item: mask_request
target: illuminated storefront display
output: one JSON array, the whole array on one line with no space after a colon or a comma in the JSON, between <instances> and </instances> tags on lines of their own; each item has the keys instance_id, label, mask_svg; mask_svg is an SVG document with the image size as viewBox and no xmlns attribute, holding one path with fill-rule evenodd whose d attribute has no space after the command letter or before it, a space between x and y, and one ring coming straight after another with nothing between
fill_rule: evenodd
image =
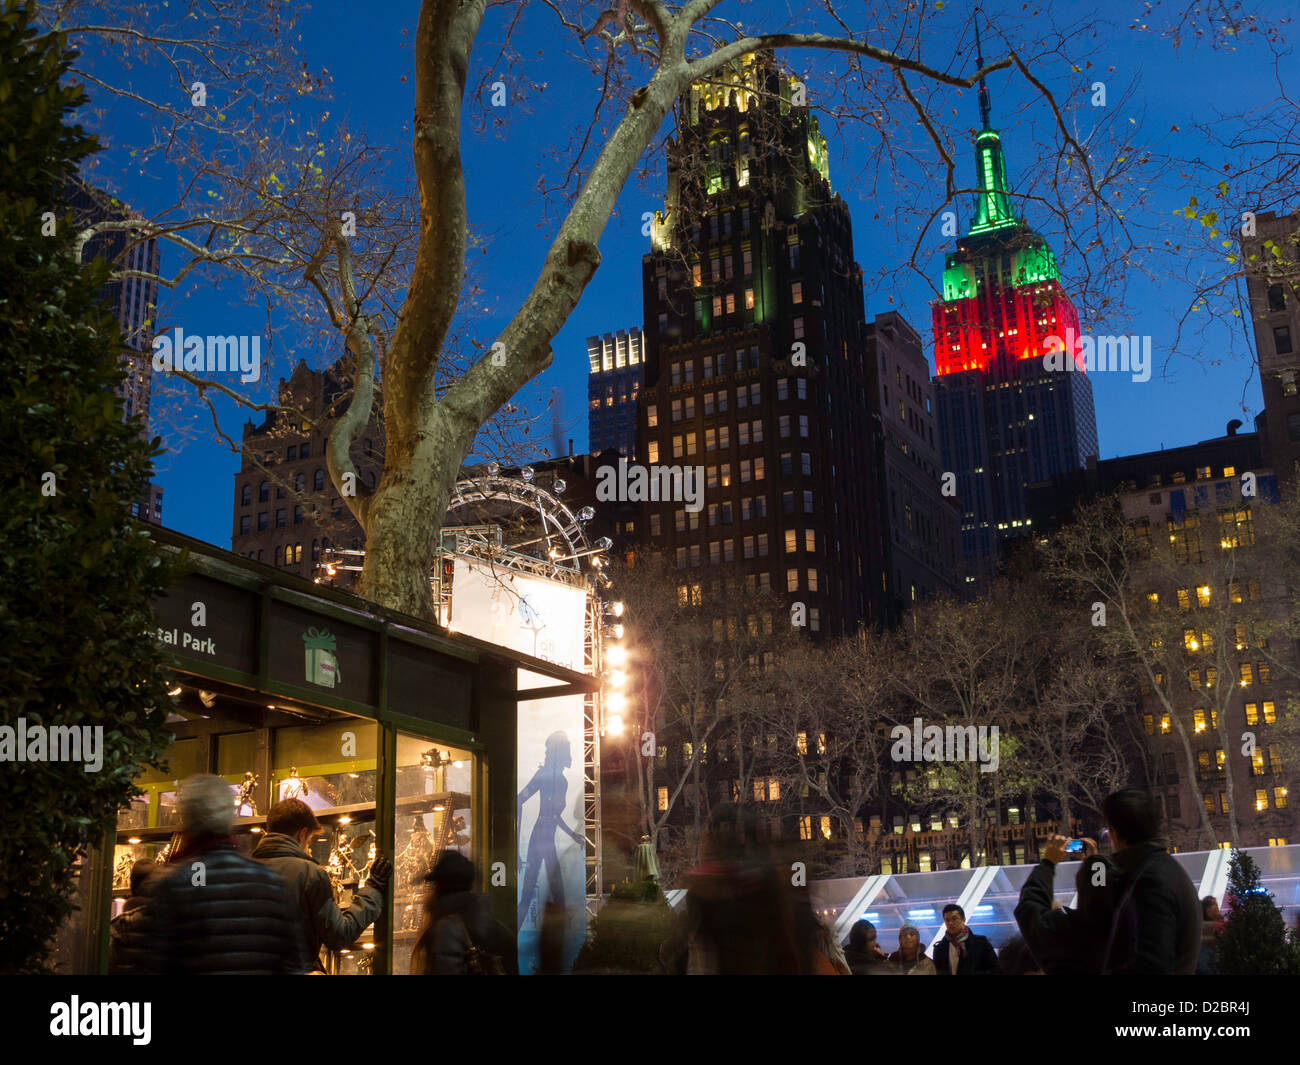
<instances>
[{"instance_id":1,"label":"illuminated storefront display","mask_svg":"<svg viewBox=\"0 0 1300 1065\"><path fill-rule=\"evenodd\" d=\"M379 853L393 861L394 873L382 917L349 949L322 959L328 970L343 973L406 973L428 887L422 879L444 849L454 849L475 861L485 891L492 866L506 871L504 890L492 894L499 920L513 924L516 890L515 832L497 830L515 819L517 673L578 692L580 737L582 696L599 682L554 662L445 631L160 529L151 534L173 549L189 548L189 567L157 605L160 640L175 648L171 746L165 770L148 769L135 781L144 793L120 811L102 846L81 861L78 886L87 902L62 937L80 943L73 971L105 971L109 918L124 906L135 861L164 859L178 825L176 798L179 782L195 773L213 773L230 782L237 847L250 854L264 828L267 811L280 798L299 797L313 809L324 830L311 849L345 906ZM546 705L534 698L522 706Z\"/></svg>"}]
</instances>

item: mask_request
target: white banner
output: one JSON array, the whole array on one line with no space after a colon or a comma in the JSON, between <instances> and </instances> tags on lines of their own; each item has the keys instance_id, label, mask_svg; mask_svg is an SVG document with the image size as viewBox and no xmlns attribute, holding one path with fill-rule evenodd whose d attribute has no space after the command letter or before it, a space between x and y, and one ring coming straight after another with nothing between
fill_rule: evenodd
<instances>
[{"instance_id":1,"label":"white banner","mask_svg":"<svg viewBox=\"0 0 1300 1065\"><path fill-rule=\"evenodd\" d=\"M522 974L534 972L545 905L554 903L554 920L564 920L562 969L568 972L586 936L583 758L584 728L583 697L578 695L519 703L517 720L518 910L519 967ZM579 671L584 671L586 590L490 565L478 559L456 556L453 580L451 622L454 630ZM521 691L555 684L554 679L520 669L517 683Z\"/></svg>"}]
</instances>

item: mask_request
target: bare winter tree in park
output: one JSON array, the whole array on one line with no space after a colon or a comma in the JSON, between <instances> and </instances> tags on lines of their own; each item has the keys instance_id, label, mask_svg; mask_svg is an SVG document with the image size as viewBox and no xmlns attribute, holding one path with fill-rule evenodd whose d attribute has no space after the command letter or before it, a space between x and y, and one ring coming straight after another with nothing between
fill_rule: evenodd
<instances>
[{"instance_id":1,"label":"bare winter tree in park","mask_svg":"<svg viewBox=\"0 0 1300 1065\"><path fill-rule=\"evenodd\" d=\"M1117 500L1111 496L1080 507L1073 522L1055 535L1047 551L1055 577L1075 596L1077 609L1098 611L1105 620L1096 631L1109 657L1130 662L1153 705L1159 732L1177 737L1187 780L1207 785L1217 780L1227 795L1226 835L1234 845L1238 842L1238 811L1250 797L1240 796L1228 760L1251 758L1257 773L1267 739L1263 731L1249 742L1238 730L1235 706L1243 690L1272 679L1267 650L1283 650L1291 641L1268 636L1293 610L1288 596L1266 567L1269 550L1260 544L1254 514L1270 509L1255 499L1215 513L1204 508L1168 520L1168 529L1149 529L1144 519L1127 520ZM1218 846L1219 836L1205 807L1198 801L1200 845ZM1212 735L1219 752L1213 765L1199 745ZM1189 715L1182 693L1193 693L1197 708ZM1246 718L1246 724L1273 727L1275 723ZM1293 663L1293 655L1285 652L1277 657Z\"/></svg>"},{"instance_id":2,"label":"bare winter tree in park","mask_svg":"<svg viewBox=\"0 0 1300 1065\"><path fill-rule=\"evenodd\" d=\"M767 728L776 738L776 749L770 763L783 791L784 807L804 840L825 837L832 845L820 852L826 860L825 876L860 876L877 870L879 857L863 824L863 809L880 794L888 762L887 718L891 702L889 637L870 632L822 648L802 642L791 643L777 658L772 677L772 700L767 711Z\"/></svg>"},{"instance_id":3,"label":"bare winter tree in park","mask_svg":"<svg viewBox=\"0 0 1300 1065\"><path fill-rule=\"evenodd\" d=\"M663 555L637 553L634 566L617 569L614 584L626 605L624 646L628 648L629 707L623 742L628 750L628 772L635 777L641 831L658 848L678 844L691 862L712 803L734 798L711 791L710 769L726 758L754 770L754 741L764 736L762 708L772 657L780 635L774 632L772 610L781 611L776 599L734 588L726 597L704 594L699 571L679 571Z\"/></svg>"}]
</instances>

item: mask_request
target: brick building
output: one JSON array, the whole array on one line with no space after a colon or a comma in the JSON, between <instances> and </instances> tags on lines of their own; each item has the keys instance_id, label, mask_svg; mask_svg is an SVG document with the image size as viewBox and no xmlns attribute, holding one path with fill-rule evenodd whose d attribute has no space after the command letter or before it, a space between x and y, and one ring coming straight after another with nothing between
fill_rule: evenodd
<instances>
[{"instance_id":1,"label":"brick building","mask_svg":"<svg viewBox=\"0 0 1300 1065\"><path fill-rule=\"evenodd\" d=\"M362 549L365 541L360 527L335 488L328 472L325 448L333 424L347 408L347 384L338 364L327 370L313 370L301 359L288 379L280 378L278 404L302 411L316 426L278 411L270 411L259 426L248 420L243 430L241 467L235 477L231 549L236 553L309 578L315 577L322 549ZM351 451L354 463L363 482L374 488L382 465L383 435L376 413ZM354 584L354 574L342 572L334 582L347 588Z\"/></svg>"}]
</instances>

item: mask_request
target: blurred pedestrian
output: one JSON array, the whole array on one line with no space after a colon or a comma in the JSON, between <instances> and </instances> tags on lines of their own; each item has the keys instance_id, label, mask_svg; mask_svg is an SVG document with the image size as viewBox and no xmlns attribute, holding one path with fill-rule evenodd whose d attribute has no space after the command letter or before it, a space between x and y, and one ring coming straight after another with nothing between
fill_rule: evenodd
<instances>
[{"instance_id":1,"label":"blurred pedestrian","mask_svg":"<svg viewBox=\"0 0 1300 1065\"><path fill-rule=\"evenodd\" d=\"M430 883L430 892L425 904L424 921L409 965L412 974L439 975L493 975L514 972L516 967L514 937L504 925L493 917L490 897L472 893L476 870L473 863L458 852L448 850L443 852L432 870L424 879Z\"/></svg>"},{"instance_id":2,"label":"blurred pedestrian","mask_svg":"<svg viewBox=\"0 0 1300 1065\"><path fill-rule=\"evenodd\" d=\"M847 960L843 949L836 939L831 929L818 921L816 952L814 960L816 973L824 975L852 975L852 971Z\"/></svg>"},{"instance_id":3,"label":"blurred pedestrian","mask_svg":"<svg viewBox=\"0 0 1300 1065\"><path fill-rule=\"evenodd\" d=\"M815 971L819 928L806 893L792 888L789 867L779 867L758 838L757 817L751 809L729 802L714 809L703 848L703 861L684 878L687 891L681 939L686 949L686 971L691 974L753 975L758 974L808 974Z\"/></svg>"},{"instance_id":4,"label":"blurred pedestrian","mask_svg":"<svg viewBox=\"0 0 1300 1065\"><path fill-rule=\"evenodd\" d=\"M899 973L910 975L934 975L937 971L935 964L925 953L920 944L920 934L915 925L905 924L899 930L899 948L889 956L889 961Z\"/></svg>"},{"instance_id":5,"label":"blurred pedestrian","mask_svg":"<svg viewBox=\"0 0 1300 1065\"><path fill-rule=\"evenodd\" d=\"M935 946L933 959L938 975L981 975L998 974L1000 970L996 953L990 941L985 937L974 933L966 926L964 909L955 902L944 906L942 913L945 926L945 935Z\"/></svg>"},{"instance_id":6,"label":"blurred pedestrian","mask_svg":"<svg viewBox=\"0 0 1300 1065\"><path fill-rule=\"evenodd\" d=\"M218 777L204 774L191 777L182 784L177 802L182 826L178 847L169 856L165 867L144 879L140 891L145 900L140 917L120 938L119 961L126 971L149 974L212 974L249 975L303 973L308 963L295 903L274 871L237 853L231 832L235 815L232 786Z\"/></svg>"},{"instance_id":7,"label":"blurred pedestrian","mask_svg":"<svg viewBox=\"0 0 1300 1065\"><path fill-rule=\"evenodd\" d=\"M381 855L374 862L365 886L356 890L347 909L342 911L336 902L328 873L309 855L310 842L323 831L311 808L299 798L287 798L276 803L267 814L266 832L252 853L252 857L266 865L281 879L297 906L308 956L309 970L317 972L325 971L319 955L322 946L331 951L349 950L382 910L385 892L392 868L391 863Z\"/></svg>"}]
</instances>

